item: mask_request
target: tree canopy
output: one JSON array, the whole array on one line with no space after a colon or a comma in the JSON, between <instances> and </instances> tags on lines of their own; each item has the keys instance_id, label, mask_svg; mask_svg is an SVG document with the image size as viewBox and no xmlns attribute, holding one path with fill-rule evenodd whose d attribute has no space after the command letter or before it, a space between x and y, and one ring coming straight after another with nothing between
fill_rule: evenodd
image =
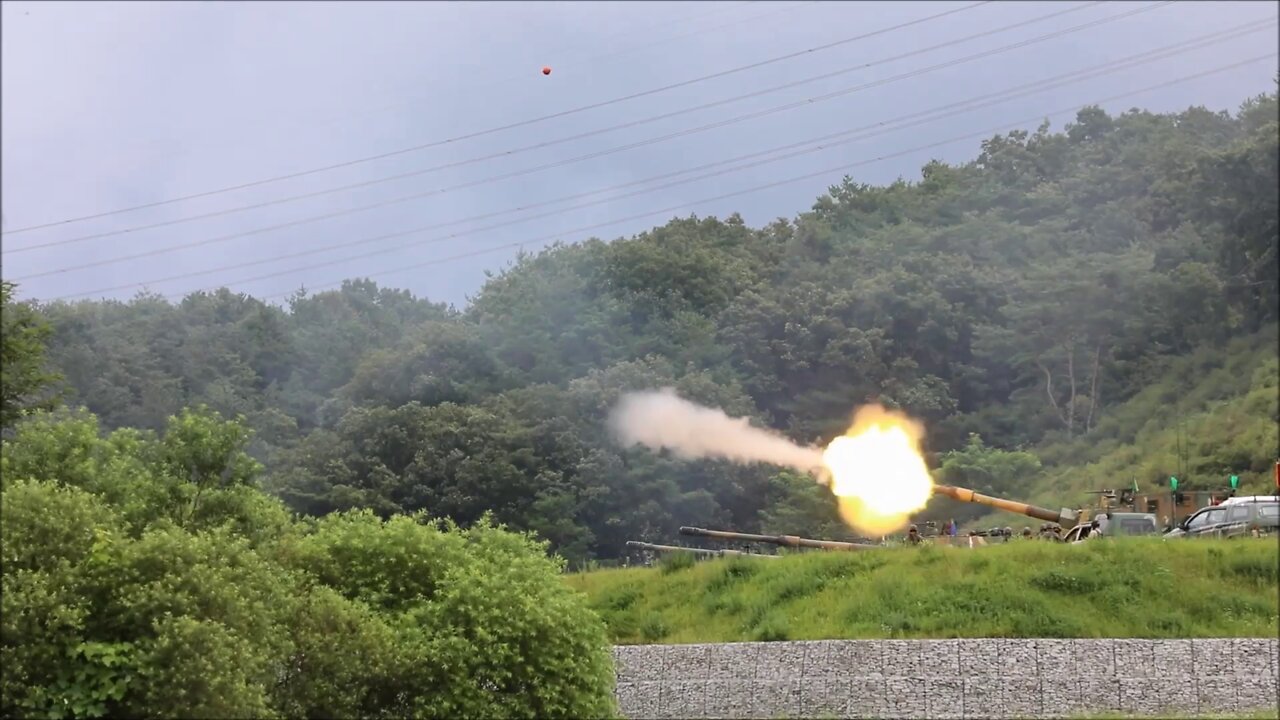
<instances>
[{"instance_id":1,"label":"tree canopy","mask_svg":"<svg viewBox=\"0 0 1280 720\"><path fill-rule=\"evenodd\" d=\"M618 558L626 540L666 541L682 523L803 533L835 532L830 497L814 496L776 468L690 462L615 446L604 431L604 416L622 391L672 385L688 398L777 429L802 442L825 442L846 428L853 407L874 400L925 420L930 461L944 475L990 493L1037 496L1087 449L1161 438L1124 409L1154 391L1195 396L1173 367L1240 342L1274 343L1277 321L1277 97L1272 93L1247 100L1235 114L1194 107L1177 113L1081 111L1067 127L994 135L964 164L929 162L917 178L874 187L846 177L797 216L752 229L739 218L681 217L631 238L560 245L525 255L489 279L465 309L446 307L362 279L315 295L299 293L283 309L229 290L193 294L176 305L146 294L130 300L43 303L31 308L50 323L47 368L63 375L70 403L87 407L107 429L161 430L185 408L202 405L228 416L242 415L254 434L247 451L265 468L259 484L307 516L368 510L383 519L419 511L469 527L485 516L548 540L554 550L574 561ZM1278 451L1272 438L1204 463L1259 485ZM5 363L5 414L23 402L40 357L16 339L14 379ZM36 337L38 325L5 321L6 362L11 337ZM1274 402L1243 411L1244 422L1275 422ZM1142 484L1157 482L1170 469L1164 461L1141 464ZM1115 478L1076 476L1071 493ZM207 459L185 456L168 471L205 467Z\"/></svg>"}]
</instances>

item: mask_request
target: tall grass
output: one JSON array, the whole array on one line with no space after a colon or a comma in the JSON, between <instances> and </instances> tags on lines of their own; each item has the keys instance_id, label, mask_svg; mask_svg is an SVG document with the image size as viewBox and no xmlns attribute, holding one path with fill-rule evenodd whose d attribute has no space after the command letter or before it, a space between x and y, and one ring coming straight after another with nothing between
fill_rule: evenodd
<instances>
[{"instance_id":1,"label":"tall grass","mask_svg":"<svg viewBox=\"0 0 1280 720\"><path fill-rule=\"evenodd\" d=\"M1228 712L1215 715L1216 720L1275 720L1278 716L1275 707L1250 711ZM1144 717L1148 718L1152 717L1134 714L1112 714L1087 714L1075 716L1081 720L1130 720ZM1191 715L1180 712L1171 712L1157 716L1166 720L1177 720L1184 719L1191 720L1204 716Z\"/></svg>"},{"instance_id":2,"label":"tall grass","mask_svg":"<svg viewBox=\"0 0 1280 720\"><path fill-rule=\"evenodd\" d=\"M1280 628L1280 547L1275 540L1163 541L1157 538L1136 538L1069 546L1028 540L973 550L946 547L890 548L854 553L813 551L771 561L738 558L672 563L661 567L609 570L565 576L571 586L584 591L618 643L667 643L874 638L1046 637L1067 638L1114 637L1184 638L1189 637L1275 636Z\"/></svg>"}]
</instances>

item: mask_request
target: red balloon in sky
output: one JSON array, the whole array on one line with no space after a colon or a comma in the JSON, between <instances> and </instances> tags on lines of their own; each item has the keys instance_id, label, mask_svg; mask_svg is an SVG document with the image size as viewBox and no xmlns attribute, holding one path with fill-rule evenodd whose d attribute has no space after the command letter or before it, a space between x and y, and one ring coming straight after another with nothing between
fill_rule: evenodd
<instances>
[{"instance_id":1,"label":"red balloon in sky","mask_svg":"<svg viewBox=\"0 0 1280 720\"><path fill-rule=\"evenodd\" d=\"M546 75L550 75L551 73L551 68L548 66L544 66L542 69L542 74Z\"/></svg>"}]
</instances>

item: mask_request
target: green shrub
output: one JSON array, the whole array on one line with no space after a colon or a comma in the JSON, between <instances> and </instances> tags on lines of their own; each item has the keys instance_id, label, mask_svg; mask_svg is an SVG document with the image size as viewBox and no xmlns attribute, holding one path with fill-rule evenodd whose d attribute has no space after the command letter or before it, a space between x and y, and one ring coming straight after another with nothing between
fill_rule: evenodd
<instances>
[{"instance_id":1,"label":"green shrub","mask_svg":"<svg viewBox=\"0 0 1280 720\"><path fill-rule=\"evenodd\" d=\"M613 666L604 627L579 595L560 583L561 564L546 556L544 545L485 523L463 530L417 517L396 517L384 522L365 511L327 516L303 542L291 563L348 598L385 611L397 633L397 649L386 681L394 690L389 696L410 698L409 714L422 716L511 717L599 717L613 714ZM366 707L367 712L400 712L400 708Z\"/></svg>"},{"instance_id":2,"label":"green shrub","mask_svg":"<svg viewBox=\"0 0 1280 720\"><path fill-rule=\"evenodd\" d=\"M786 618L775 613L770 613L755 625L751 633L751 639L758 641L785 641L790 639L789 624Z\"/></svg>"},{"instance_id":3,"label":"green shrub","mask_svg":"<svg viewBox=\"0 0 1280 720\"><path fill-rule=\"evenodd\" d=\"M650 612L644 619L639 628L640 636L646 641L652 643L662 640L668 634L669 630L661 614L654 612Z\"/></svg>"},{"instance_id":4,"label":"green shrub","mask_svg":"<svg viewBox=\"0 0 1280 720\"><path fill-rule=\"evenodd\" d=\"M692 553L684 552L669 552L660 561L659 566L664 574L669 574L690 568L694 566L696 559Z\"/></svg>"},{"instance_id":5,"label":"green shrub","mask_svg":"<svg viewBox=\"0 0 1280 720\"><path fill-rule=\"evenodd\" d=\"M0 525L3 531L3 616L0 620L0 713L7 717L614 717L612 660L604 625L581 596L561 583L562 562L547 555L546 545L484 522L465 530L417 516L381 520L366 512L338 515L303 524L251 484L254 466L241 451L247 434L211 413L185 413L173 419L164 438L122 430L100 439L93 416L38 417L21 425L0 453L5 479Z\"/></svg>"},{"instance_id":6,"label":"green shrub","mask_svg":"<svg viewBox=\"0 0 1280 720\"><path fill-rule=\"evenodd\" d=\"M5 550L3 647L5 671L2 706L6 714L84 717L118 716L215 717L261 716L269 711L275 670L290 653L286 627L297 588L287 571L259 557L244 540L224 531L193 534L174 528L150 529L135 539L124 533L115 515L97 498L83 491L40 481L17 481L4 493L2 516Z\"/></svg>"}]
</instances>

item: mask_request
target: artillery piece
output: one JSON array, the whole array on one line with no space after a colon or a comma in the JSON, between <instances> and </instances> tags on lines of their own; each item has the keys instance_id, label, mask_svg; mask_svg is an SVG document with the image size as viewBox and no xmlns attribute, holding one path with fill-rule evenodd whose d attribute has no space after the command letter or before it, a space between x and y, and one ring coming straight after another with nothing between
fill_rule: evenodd
<instances>
[{"instance_id":1,"label":"artillery piece","mask_svg":"<svg viewBox=\"0 0 1280 720\"><path fill-rule=\"evenodd\" d=\"M1088 525L1091 511L1066 508L1057 511L1030 504L982 494L967 488L940 484L934 486L933 492L960 502L969 502L1037 519L1056 527L1053 538L1058 540L1057 533L1070 530L1079 525ZM679 529L680 535L705 538L725 542L761 543L785 547L851 551L878 549L882 544L812 539L791 535L772 535L723 531L684 526ZM664 551L684 551L702 555L747 555L763 557L775 557L732 550L713 550L655 545L630 541L627 546ZM970 546L987 545L987 538L1000 539L1007 543L1013 534L1009 528L995 529L972 533L965 538ZM949 545L949 538L937 533L936 527L921 534L932 538ZM1117 513L1106 512L1109 516Z\"/></svg>"},{"instance_id":2,"label":"artillery piece","mask_svg":"<svg viewBox=\"0 0 1280 720\"><path fill-rule=\"evenodd\" d=\"M696 555L717 557L730 556L743 556L776 559L777 555L767 555L728 549L721 549L717 550L656 544L638 541L627 541L626 546L630 548L655 552L684 552Z\"/></svg>"},{"instance_id":3,"label":"artillery piece","mask_svg":"<svg viewBox=\"0 0 1280 720\"><path fill-rule=\"evenodd\" d=\"M1057 511L1029 504L981 494L970 489L946 485L934 485L934 492L961 502L975 503L1057 524L1065 530L1075 526L1082 521L1082 512L1066 508Z\"/></svg>"},{"instance_id":4,"label":"artillery piece","mask_svg":"<svg viewBox=\"0 0 1280 720\"><path fill-rule=\"evenodd\" d=\"M1134 499L1132 491L1123 490L1118 493L1111 490L1098 491L1092 494L1099 495L1098 507L1074 510L1067 508L1057 511L1024 503L984 495L965 488L943 485L935 485L934 492L962 502L972 502L1046 521L1050 524L1042 529L1043 536L1046 530L1052 529L1051 539L1074 543L1091 535L1091 519L1099 519L1106 535L1148 535L1157 533L1156 517L1153 513L1121 512L1112 509L1111 501L1115 501L1122 507L1127 504L1132 506Z\"/></svg>"},{"instance_id":5,"label":"artillery piece","mask_svg":"<svg viewBox=\"0 0 1280 720\"><path fill-rule=\"evenodd\" d=\"M684 526L678 530L681 535L707 538L725 541L754 542L771 544L786 547L799 548L803 547L830 550L866 550L881 547L876 544L857 543L806 538L790 535L770 535L709 530L700 528Z\"/></svg>"}]
</instances>

